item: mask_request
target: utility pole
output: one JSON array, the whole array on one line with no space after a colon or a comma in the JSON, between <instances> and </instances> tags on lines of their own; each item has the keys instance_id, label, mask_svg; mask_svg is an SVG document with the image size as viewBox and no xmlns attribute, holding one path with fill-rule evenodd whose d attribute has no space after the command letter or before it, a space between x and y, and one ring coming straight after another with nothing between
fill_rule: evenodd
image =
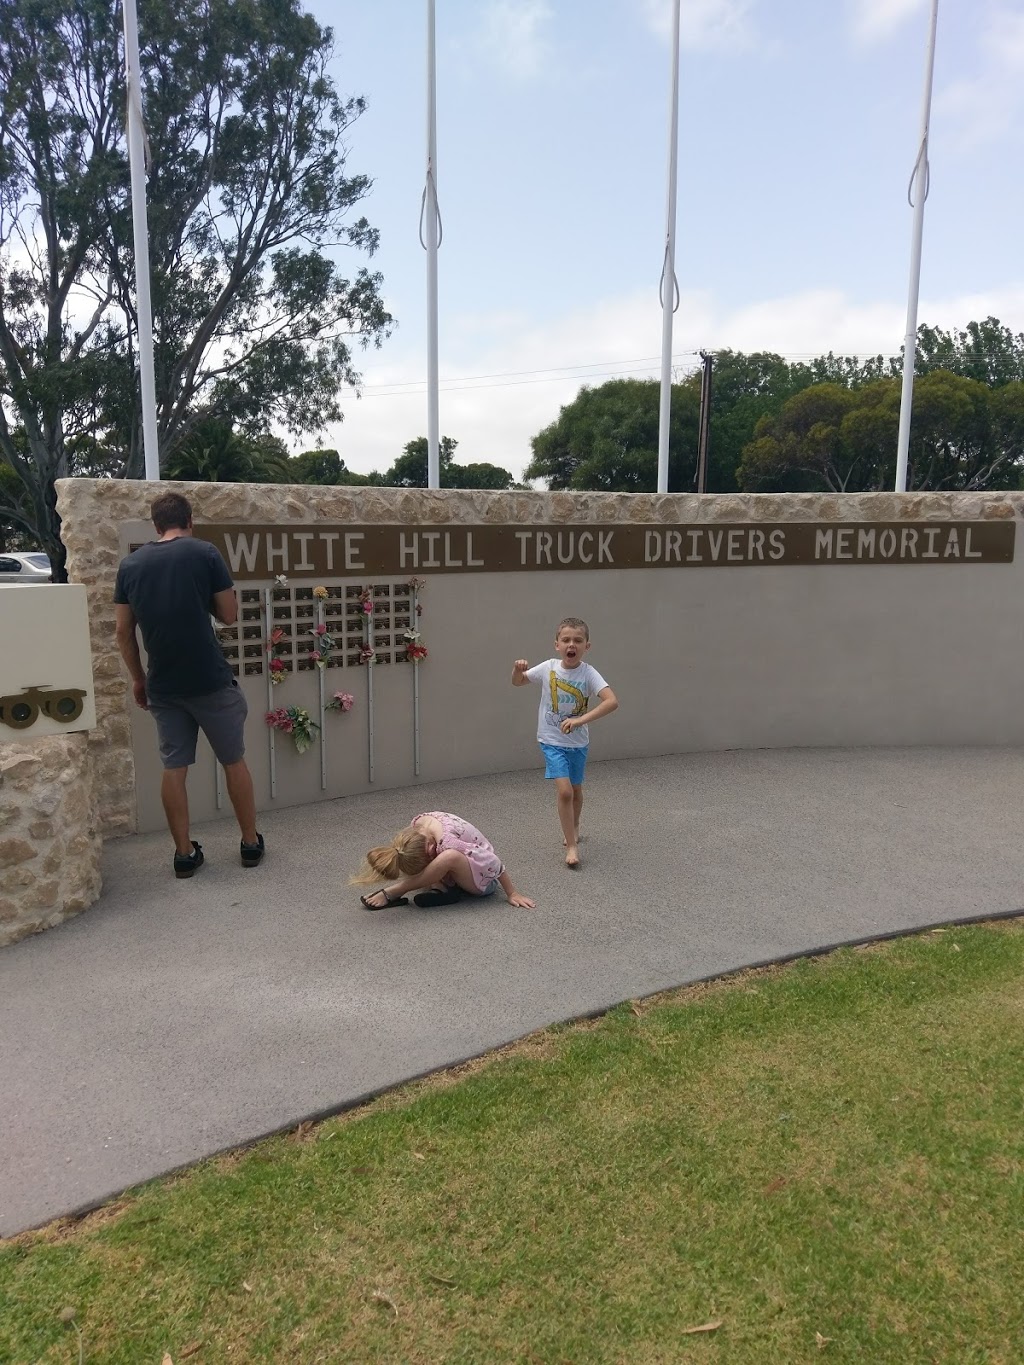
<instances>
[{"instance_id":1,"label":"utility pole","mask_svg":"<svg viewBox=\"0 0 1024 1365\"><path fill-rule=\"evenodd\" d=\"M695 491L699 494L706 493L710 439L710 423L712 383L713 353L701 350L702 368L699 419L698 452L695 485Z\"/></svg>"}]
</instances>

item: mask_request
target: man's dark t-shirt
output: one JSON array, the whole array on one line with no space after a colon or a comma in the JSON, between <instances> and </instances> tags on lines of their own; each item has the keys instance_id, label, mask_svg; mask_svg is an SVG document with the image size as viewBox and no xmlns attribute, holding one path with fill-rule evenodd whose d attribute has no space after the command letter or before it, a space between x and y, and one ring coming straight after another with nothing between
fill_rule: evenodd
<instances>
[{"instance_id":1,"label":"man's dark t-shirt","mask_svg":"<svg viewBox=\"0 0 1024 1365\"><path fill-rule=\"evenodd\" d=\"M166 541L145 543L122 561L117 572L114 603L130 606L140 627L148 658L147 692L152 697L198 696L215 691L233 682L233 675L214 632L210 617L213 595L234 585L224 560L213 545L188 535Z\"/></svg>"}]
</instances>

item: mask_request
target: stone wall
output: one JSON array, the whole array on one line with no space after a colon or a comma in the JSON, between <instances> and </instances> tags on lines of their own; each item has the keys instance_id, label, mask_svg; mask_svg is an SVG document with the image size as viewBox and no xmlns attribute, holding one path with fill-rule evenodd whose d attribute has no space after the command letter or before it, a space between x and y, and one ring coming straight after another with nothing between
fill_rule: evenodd
<instances>
[{"instance_id":1,"label":"stone wall","mask_svg":"<svg viewBox=\"0 0 1024 1365\"><path fill-rule=\"evenodd\" d=\"M54 926L92 905L100 893L100 841L95 814L86 734L46 737L29 742L0 743L0 945L10 944L30 934Z\"/></svg>"},{"instance_id":2,"label":"stone wall","mask_svg":"<svg viewBox=\"0 0 1024 1365\"><path fill-rule=\"evenodd\" d=\"M192 500L196 522L307 523L439 525L487 523L518 526L585 523L723 523L1020 520L1024 511L1024 493L930 494L682 495L450 491L199 483L174 485ZM130 833L136 828L135 777L131 738L131 699L114 637L113 583L120 555L119 530L122 523L147 520L149 504L161 486L142 482L77 479L58 482L58 500L71 580L88 586L98 726L89 739L95 792L103 830L107 835ZM794 726L781 727L779 743L1014 742L1009 736L990 741L965 731L959 739L941 740L943 716L929 729L895 738L880 730L874 739L869 726L794 741ZM765 742L759 736L734 738L711 727L699 745L683 734L667 735L659 751L655 739L631 752L678 752L681 748ZM804 570L728 570L752 577L732 582L750 587L759 572L801 574ZM873 589L884 608L890 579L875 579ZM1016 564L998 582L1017 593ZM935 608L943 580L932 577L926 583ZM812 570L816 573L864 575L874 570ZM624 730L614 752L629 751ZM736 697L737 712L751 705L748 697ZM1007 660L1015 659L1016 643L1006 644ZM882 570L878 573L912 574L918 569ZM829 609L824 596L818 604L827 621ZM738 620L733 630L750 630L749 623ZM891 649L893 641L880 639L877 648ZM849 578L842 594L857 593ZM844 595L841 611L850 611L850 600ZM503 658L507 648L504 635L499 642ZM809 609L794 600L793 611ZM779 621L788 619L780 605ZM449 653L457 646L449 636Z\"/></svg>"}]
</instances>

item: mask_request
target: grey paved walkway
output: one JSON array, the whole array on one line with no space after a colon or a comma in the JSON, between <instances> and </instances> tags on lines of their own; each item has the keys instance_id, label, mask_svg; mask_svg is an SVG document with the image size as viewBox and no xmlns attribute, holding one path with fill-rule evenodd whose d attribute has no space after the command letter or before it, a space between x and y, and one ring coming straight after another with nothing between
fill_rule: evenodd
<instances>
[{"instance_id":1,"label":"grey paved walkway","mask_svg":"<svg viewBox=\"0 0 1024 1365\"><path fill-rule=\"evenodd\" d=\"M107 847L102 902L68 925L0 951L0 1235L88 1206L139 1181L513 1039L537 1027L710 974L824 945L953 918L1013 911L1024 905L1023 755L1017 750L741 751L601 764L589 768L583 872L564 871L550 792L536 771L360 797L265 815L269 857L257 872L237 866L237 832L226 822L200 830L209 863L191 882L172 879L166 835L118 841ZM521 889L537 897L537 911L512 910L501 900L434 911L363 912L347 880L367 847L428 808L457 809L492 834Z\"/></svg>"}]
</instances>

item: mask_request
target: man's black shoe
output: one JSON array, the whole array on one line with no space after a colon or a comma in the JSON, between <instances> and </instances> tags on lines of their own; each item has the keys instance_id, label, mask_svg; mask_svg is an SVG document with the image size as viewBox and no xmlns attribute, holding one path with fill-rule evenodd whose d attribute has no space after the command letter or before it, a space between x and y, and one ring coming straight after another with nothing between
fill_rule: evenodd
<instances>
[{"instance_id":1,"label":"man's black shoe","mask_svg":"<svg viewBox=\"0 0 1024 1365\"><path fill-rule=\"evenodd\" d=\"M256 844L249 844L242 840L240 846L242 867L255 867L261 862L265 852L264 836L258 833Z\"/></svg>"},{"instance_id":2,"label":"man's black shoe","mask_svg":"<svg viewBox=\"0 0 1024 1365\"><path fill-rule=\"evenodd\" d=\"M194 875L195 871L204 864L204 856L200 844L192 840L193 853L187 855L175 853L173 863L175 875L178 879L188 878Z\"/></svg>"}]
</instances>

